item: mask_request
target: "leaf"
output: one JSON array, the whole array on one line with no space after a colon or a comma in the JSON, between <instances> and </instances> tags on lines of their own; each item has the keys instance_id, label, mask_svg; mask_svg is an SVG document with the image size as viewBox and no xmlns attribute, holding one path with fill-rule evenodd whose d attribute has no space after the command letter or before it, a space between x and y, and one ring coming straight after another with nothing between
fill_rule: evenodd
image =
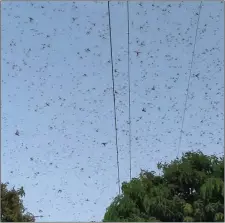
<instances>
[{"instance_id":1,"label":"leaf","mask_svg":"<svg viewBox=\"0 0 225 223\"><path fill-rule=\"evenodd\" d=\"M122 185L122 195L118 197L119 201L112 202L105 214L104 220L111 221L123 221L146 222L152 221L171 222L185 222L220 221L223 217L221 214L224 208L224 202L223 198L224 194L224 182L222 173L224 173L223 158L220 159L214 156L208 156L199 151L195 152L191 151L183 154L181 158L173 160L169 163L159 163L158 168L162 170L162 174L159 177L155 172L142 170L138 178L134 178L129 182L124 182Z\"/></svg>"}]
</instances>

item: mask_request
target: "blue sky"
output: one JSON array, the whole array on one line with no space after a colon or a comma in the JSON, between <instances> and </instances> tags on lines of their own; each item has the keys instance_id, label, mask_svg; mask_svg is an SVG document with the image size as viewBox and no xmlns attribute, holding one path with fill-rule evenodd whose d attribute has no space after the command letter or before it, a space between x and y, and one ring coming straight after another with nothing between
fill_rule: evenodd
<instances>
[{"instance_id":1,"label":"blue sky","mask_svg":"<svg viewBox=\"0 0 225 223\"><path fill-rule=\"evenodd\" d=\"M9 181L10 185L24 186L26 194L24 203L28 210L36 215L44 215L39 221L100 221L103 217L106 208L118 193L111 71L107 2L83 2L2 2L2 161L2 181ZM200 2L130 2L130 50L131 104L132 154L132 177L138 176L140 169L156 170L156 163L160 161L168 161L177 157L179 137L192 56ZM222 153L224 146L223 127L224 107L224 76L223 72L224 62L224 2L203 2L197 35L195 52L184 124L180 152L200 149L206 154ZM114 60L116 100L120 173L121 182L129 180L128 113L127 38L127 25L126 2L111 2L113 56ZM19 136L14 134L18 130ZM138 56L135 51L141 52Z\"/></svg>"}]
</instances>

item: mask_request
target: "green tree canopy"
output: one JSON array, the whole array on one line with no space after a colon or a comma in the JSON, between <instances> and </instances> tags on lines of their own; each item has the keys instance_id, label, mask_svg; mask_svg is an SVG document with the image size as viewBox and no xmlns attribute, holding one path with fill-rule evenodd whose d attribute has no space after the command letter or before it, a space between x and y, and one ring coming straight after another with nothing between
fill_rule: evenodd
<instances>
[{"instance_id":1,"label":"green tree canopy","mask_svg":"<svg viewBox=\"0 0 225 223\"><path fill-rule=\"evenodd\" d=\"M184 153L180 159L176 159L168 163L160 163L157 165L158 169L162 171L162 175L158 176L155 172L141 171L141 172L138 178L134 178L129 182L124 182L122 185L122 194L116 197L106 211L103 221L106 222L116 222L120 221L125 222L129 221L134 222L146 222L150 221L173 222L191 222L213 221L224 222L224 157L208 156L199 151Z\"/></svg>"},{"instance_id":2,"label":"green tree canopy","mask_svg":"<svg viewBox=\"0 0 225 223\"><path fill-rule=\"evenodd\" d=\"M25 193L22 187L16 190L15 188L14 188L10 190L7 188L8 184L1 183L1 221L4 222L35 222L35 217L30 213L26 212L26 210L24 207L22 199L25 195Z\"/></svg>"}]
</instances>

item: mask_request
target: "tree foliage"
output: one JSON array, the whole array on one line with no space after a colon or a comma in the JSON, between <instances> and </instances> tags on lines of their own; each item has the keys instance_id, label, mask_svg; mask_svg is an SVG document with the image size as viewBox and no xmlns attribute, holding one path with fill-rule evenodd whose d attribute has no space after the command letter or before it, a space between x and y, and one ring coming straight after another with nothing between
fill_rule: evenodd
<instances>
[{"instance_id":1,"label":"tree foliage","mask_svg":"<svg viewBox=\"0 0 225 223\"><path fill-rule=\"evenodd\" d=\"M7 188L8 184L1 183L1 221L4 222L35 222L35 217L30 213L26 212L26 210L24 207L22 199L25 195L25 193L22 187L16 190L15 188L14 188L10 190Z\"/></svg>"},{"instance_id":2,"label":"tree foliage","mask_svg":"<svg viewBox=\"0 0 225 223\"><path fill-rule=\"evenodd\" d=\"M160 163L157 165L158 169L162 171L162 175L158 176L155 172L141 171L141 172L138 178L134 178L129 182L124 182L122 185L122 194L116 197L106 211L103 221L106 222L116 222L120 221L125 222L129 221L134 222L147 222L151 221L172 222L200 222L204 221L206 222L213 221L224 222L224 157L208 156L199 151L184 153L180 159L176 159L168 163Z\"/></svg>"}]
</instances>

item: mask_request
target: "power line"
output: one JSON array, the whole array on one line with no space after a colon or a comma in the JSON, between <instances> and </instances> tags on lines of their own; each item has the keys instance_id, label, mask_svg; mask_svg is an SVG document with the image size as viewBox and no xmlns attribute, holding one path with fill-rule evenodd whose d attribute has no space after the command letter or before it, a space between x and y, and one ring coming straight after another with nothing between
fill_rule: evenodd
<instances>
[{"instance_id":1,"label":"power line","mask_svg":"<svg viewBox=\"0 0 225 223\"><path fill-rule=\"evenodd\" d=\"M181 143L182 137L184 120L186 112L186 108L189 92L190 82L192 71L193 63L195 52L196 42L198 29L199 25L200 15L202 7L202 0L200 3L198 15L198 18L196 30L194 42L194 45L192 53L192 57L190 70L189 75L187 91L186 95L184 108L182 120L180 135L179 140L178 147L177 158L178 158L180 150Z\"/></svg>"},{"instance_id":2,"label":"power line","mask_svg":"<svg viewBox=\"0 0 225 223\"><path fill-rule=\"evenodd\" d=\"M129 105L128 110L129 108L129 118L128 116L129 122L129 155L130 161L129 165L130 169L130 181L132 177L132 169L131 154L132 156L131 151L131 105L130 88L130 30L129 23L130 25L129 20L129 3L127 0L127 20L128 36L128 63L127 61L128 65L128 85L129 97L128 101Z\"/></svg>"},{"instance_id":3,"label":"power line","mask_svg":"<svg viewBox=\"0 0 225 223\"><path fill-rule=\"evenodd\" d=\"M119 159L118 142L117 125L116 107L115 94L115 88L114 71L113 63L112 46L112 41L111 26L110 5L108 0L108 10L109 24L110 40L110 44L111 60L111 68L112 78L113 96L114 112L114 119L115 127L116 141L116 145L117 159L117 163L118 177L118 181L119 195L120 193L120 176Z\"/></svg>"}]
</instances>

